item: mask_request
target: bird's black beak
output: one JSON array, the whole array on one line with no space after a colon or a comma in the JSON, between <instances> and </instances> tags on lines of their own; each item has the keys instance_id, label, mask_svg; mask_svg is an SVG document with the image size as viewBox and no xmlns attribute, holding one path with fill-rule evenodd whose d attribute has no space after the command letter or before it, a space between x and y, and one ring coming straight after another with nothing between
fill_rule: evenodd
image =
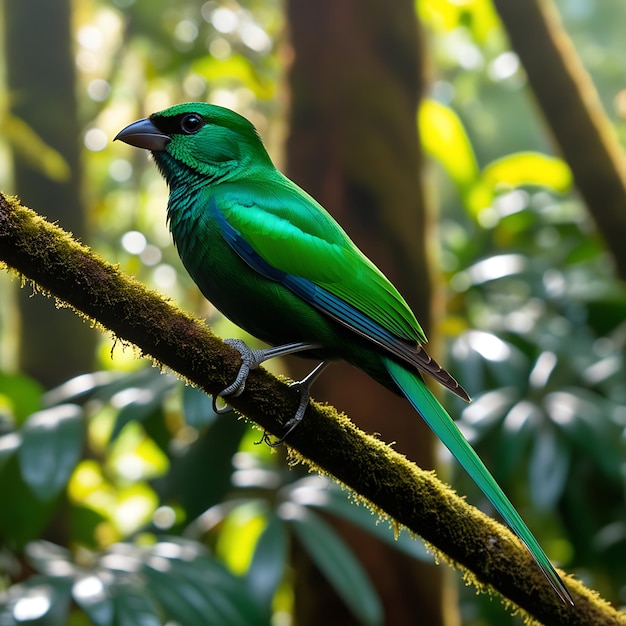
<instances>
[{"instance_id":1,"label":"bird's black beak","mask_svg":"<svg viewBox=\"0 0 626 626\"><path fill-rule=\"evenodd\" d=\"M133 123L127 126L117 134L113 141L120 140L130 145L141 148L153 151L163 151L171 139L171 137L161 132L152 122L149 118L144 118Z\"/></svg>"}]
</instances>

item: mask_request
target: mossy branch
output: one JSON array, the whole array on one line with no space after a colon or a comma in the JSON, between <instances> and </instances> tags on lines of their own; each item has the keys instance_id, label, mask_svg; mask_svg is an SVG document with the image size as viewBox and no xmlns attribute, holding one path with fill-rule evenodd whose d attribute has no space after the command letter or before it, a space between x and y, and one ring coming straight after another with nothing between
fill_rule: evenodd
<instances>
[{"instance_id":1,"label":"mossy branch","mask_svg":"<svg viewBox=\"0 0 626 626\"><path fill-rule=\"evenodd\" d=\"M423 471L376 438L360 431L351 421L331 407L312 403L302 423L289 437L291 458L332 477L349 487L373 509L424 538L441 557L464 571L467 579L481 588L493 588L523 610L529 619L553 625L626 624L609 605L577 581L567 580L576 605L572 608L563 604L552 590L526 550L509 530L472 507L429 472ZM219 340L203 322L190 316L72 239L70 235L12 199L0 195L0 261L45 292L124 341L132 342L145 354L211 394L225 387L234 378L239 366L239 354ZM251 374L244 394L232 400L232 406L272 434L280 435L282 423L292 416L298 401L296 392L261 368Z\"/></svg>"}]
</instances>

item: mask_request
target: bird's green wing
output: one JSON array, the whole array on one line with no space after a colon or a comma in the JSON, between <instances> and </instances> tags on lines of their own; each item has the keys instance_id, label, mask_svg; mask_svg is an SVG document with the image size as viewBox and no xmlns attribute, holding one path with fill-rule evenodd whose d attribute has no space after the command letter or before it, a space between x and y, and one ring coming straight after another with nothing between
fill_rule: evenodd
<instances>
[{"instance_id":1,"label":"bird's green wing","mask_svg":"<svg viewBox=\"0 0 626 626\"><path fill-rule=\"evenodd\" d=\"M334 295L400 339L423 344L426 338L412 311L394 286L358 249L336 222L316 201L276 171L276 177L222 185L214 198L216 205L228 223L253 249L263 260L278 271L307 280Z\"/></svg>"}]
</instances>

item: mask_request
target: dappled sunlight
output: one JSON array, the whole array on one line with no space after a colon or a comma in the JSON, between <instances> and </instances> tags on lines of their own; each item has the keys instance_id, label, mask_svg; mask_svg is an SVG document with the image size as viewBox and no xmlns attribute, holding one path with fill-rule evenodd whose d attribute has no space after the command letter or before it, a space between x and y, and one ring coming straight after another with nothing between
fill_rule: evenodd
<instances>
[{"instance_id":1,"label":"dappled sunlight","mask_svg":"<svg viewBox=\"0 0 626 626\"><path fill-rule=\"evenodd\" d=\"M25 622L38 620L43 617L47 613L51 606L51 601L52 591L45 588L39 588L36 590L32 590L31 592L17 600L13 609L13 616L17 622Z\"/></svg>"},{"instance_id":2,"label":"dappled sunlight","mask_svg":"<svg viewBox=\"0 0 626 626\"><path fill-rule=\"evenodd\" d=\"M541 419L541 413L538 407L530 401L523 400L516 403L506 415L503 424L504 429L514 435L520 432L523 427L527 424L528 420L536 418Z\"/></svg>"},{"instance_id":3,"label":"dappled sunlight","mask_svg":"<svg viewBox=\"0 0 626 626\"><path fill-rule=\"evenodd\" d=\"M464 359L469 350L475 351L487 360L504 362L510 358L510 349L508 345L496 336L492 334L480 331L469 331L456 341L454 347L455 355L460 361Z\"/></svg>"},{"instance_id":4,"label":"dappled sunlight","mask_svg":"<svg viewBox=\"0 0 626 626\"><path fill-rule=\"evenodd\" d=\"M296 488L291 491L291 499L297 504L305 506L322 506L328 503L329 499L329 480L320 476L312 476L301 480Z\"/></svg>"},{"instance_id":5,"label":"dappled sunlight","mask_svg":"<svg viewBox=\"0 0 626 626\"><path fill-rule=\"evenodd\" d=\"M468 289L472 286L495 280L522 272L526 267L529 260L522 255L516 254L504 254L479 261L463 272L455 275L451 284L455 288L460 291L464 291Z\"/></svg>"},{"instance_id":6,"label":"dappled sunlight","mask_svg":"<svg viewBox=\"0 0 626 626\"><path fill-rule=\"evenodd\" d=\"M0 437L0 455L4 456L8 456L15 451L19 449L22 440L21 436L17 433L10 433Z\"/></svg>"},{"instance_id":7,"label":"dappled sunlight","mask_svg":"<svg viewBox=\"0 0 626 626\"><path fill-rule=\"evenodd\" d=\"M90 391L95 387L109 383L115 378L115 373L100 371L77 376L47 392L44 397L47 404L52 405L70 401Z\"/></svg>"},{"instance_id":8,"label":"dappled sunlight","mask_svg":"<svg viewBox=\"0 0 626 626\"><path fill-rule=\"evenodd\" d=\"M156 528L163 531L168 530L174 525L177 519L176 512L171 506L159 506L154 512L152 519L152 521Z\"/></svg>"},{"instance_id":9,"label":"dappled sunlight","mask_svg":"<svg viewBox=\"0 0 626 626\"><path fill-rule=\"evenodd\" d=\"M586 408L581 400L574 395L564 392L550 394L546 399L546 405L549 411L552 420L562 426L569 426L574 424L578 416L581 412L585 412Z\"/></svg>"},{"instance_id":10,"label":"dappled sunlight","mask_svg":"<svg viewBox=\"0 0 626 626\"><path fill-rule=\"evenodd\" d=\"M122 544L117 544L111 547L116 551L104 554L100 560L100 564L109 570L128 573L135 573L138 569L142 567L142 563L137 554L132 551L130 546L125 546Z\"/></svg>"},{"instance_id":11,"label":"dappled sunlight","mask_svg":"<svg viewBox=\"0 0 626 626\"><path fill-rule=\"evenodd\" d=\"M506 51L499 55L489 64L488 71L489 77L496 82L508 79L515 75L520 70L521 66L518 56L513 51Z\"/></svg>"},{"instance_id":12,"label":"dappled sunlight","mask_svg":"<svg viewBox=\"0 0 626 626\"><path fill-rule=\"evenodd\" d=\"M72 589L72 593L77 602L95 603L100 602L106 598L107 593L104 585L101 579L94 575L88 575L77 580Z\"/></svg>"},{"instance_id":13,"label":"dappled sunlight","mask_svg":"<svg viewBox=\"0 0 626 626\"><path fill-rule=\"evenodd\" d=\"M473 427L479 426L484 427L501 418L503 414L518 397L517 391L512 389L501 389L490 391L482 394L463 410L462 417L463 423L468 426ZM469 435L469 439L473 439L473 435Z\"/></svg>"},{"instance_id":14,"label":"dappled sunlight","mask_svg":"<svg viewBox=\"0 0 626 626\"><path fill-rule=\"evenodd\" d=\"M165 454L150 438L146 437L139 426L133 421L124 428L114 443L110 444L108 462L110 469L114 471L117 477L131 482L147 480L164 474L168 467L169 463Z\"/></svg>"},{"instance_id":15,"label":"dappled sunlight","mask_svg":"<svg viewBox=\"0 0 626 626\"><path fill-rule=\"evenodd\" d=\"M530 373L529 380L530 385L536 388L543 388L547 383L557 364L557 355L551 352L545 351L540 354L535 364Z\"/></svg>"}]
</instances>

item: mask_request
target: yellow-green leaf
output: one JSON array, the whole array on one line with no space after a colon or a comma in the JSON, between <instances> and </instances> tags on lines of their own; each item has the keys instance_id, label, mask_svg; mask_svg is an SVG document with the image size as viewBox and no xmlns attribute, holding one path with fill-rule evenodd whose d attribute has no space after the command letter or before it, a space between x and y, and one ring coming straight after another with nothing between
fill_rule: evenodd
<instances>
[{"instance_id":1,"label":"yellow-green leaf","mask_svg":"<svg viewBox=\"0 0 626 626\"><path fill-rule=\"evenodd\" d=\"M460 27L465 27L472 35L475 41L482 44L500 23L495 9L491 0L416 0L416 5L421 21L427 24L434 32L449 32Z\"/></svg>"},{"instance_id":2,"label":"yellow-green leaf","mask_svg":"<svg viewBox=\"0 0 626 626\"><path fill-rule=\"evenodd\" d=\"M450 107L431 99L426 99L422 101L418 115L419 132L423 148L427 154L438 161L456 186L463 202L470 212L474 214L491 203L491 192L480 184L480 174L476 158L473 149L463 125L456 113Z\"/></svg>"},{"instance_id":3,"label":"yellow-green leaf","mask_svg":"<svg viewBox=\"0 0 626 626\"><path fill-rule=\"evenodd\" d=\"M67 182L72 174L69 165L60 153L44 142L26 122L15 116L8 114L0 118L0 129L5 140L11 144L14 151L33 167L52 180L58 182Z\"/></svg>"},{"instance_id":4,"label":"yellow-green leaf","mask_svg":"<svg viewBox=\"0 0 626 626\"><path fill-rule=\"evenodd\" d=\"M234 55L226 59L216 59L210 56L205 56L192 63L191 70L214 84L223 81L230 83L240 83L249 89L260 99L268 99L273 96L274 88L270 81L261 76L251 62L241 55Z\"/></svg>"},{"instance_id":5,"label":"yellow-green leaf","mask_svg":"<svg viewBox=\"0 0 626 626\"><path fill-rule=\"evenodd\" d=\"M252 560L257 542L267 523L267 512L263 503L256 500L252 500L234 509L228 517L224 520L216 547L216 552L233 572L237 574L244 574L248 569Z\"/></svg>"},{"instance_id":6,"label":"yellow-green leaf","mask_svg":"<svg viewBox=\"0 0 626 626\"><path fill-rule=\"evenodd\" d=\"M482 176L483 183L493 188L499 184L505 184L514 187L529 185L544 187L563 194L568 191L572 184L572 174L570 168L562 159L535 152L518 152L503 157L492 162L483 169Z\"/></svg>"}]
</instances>

